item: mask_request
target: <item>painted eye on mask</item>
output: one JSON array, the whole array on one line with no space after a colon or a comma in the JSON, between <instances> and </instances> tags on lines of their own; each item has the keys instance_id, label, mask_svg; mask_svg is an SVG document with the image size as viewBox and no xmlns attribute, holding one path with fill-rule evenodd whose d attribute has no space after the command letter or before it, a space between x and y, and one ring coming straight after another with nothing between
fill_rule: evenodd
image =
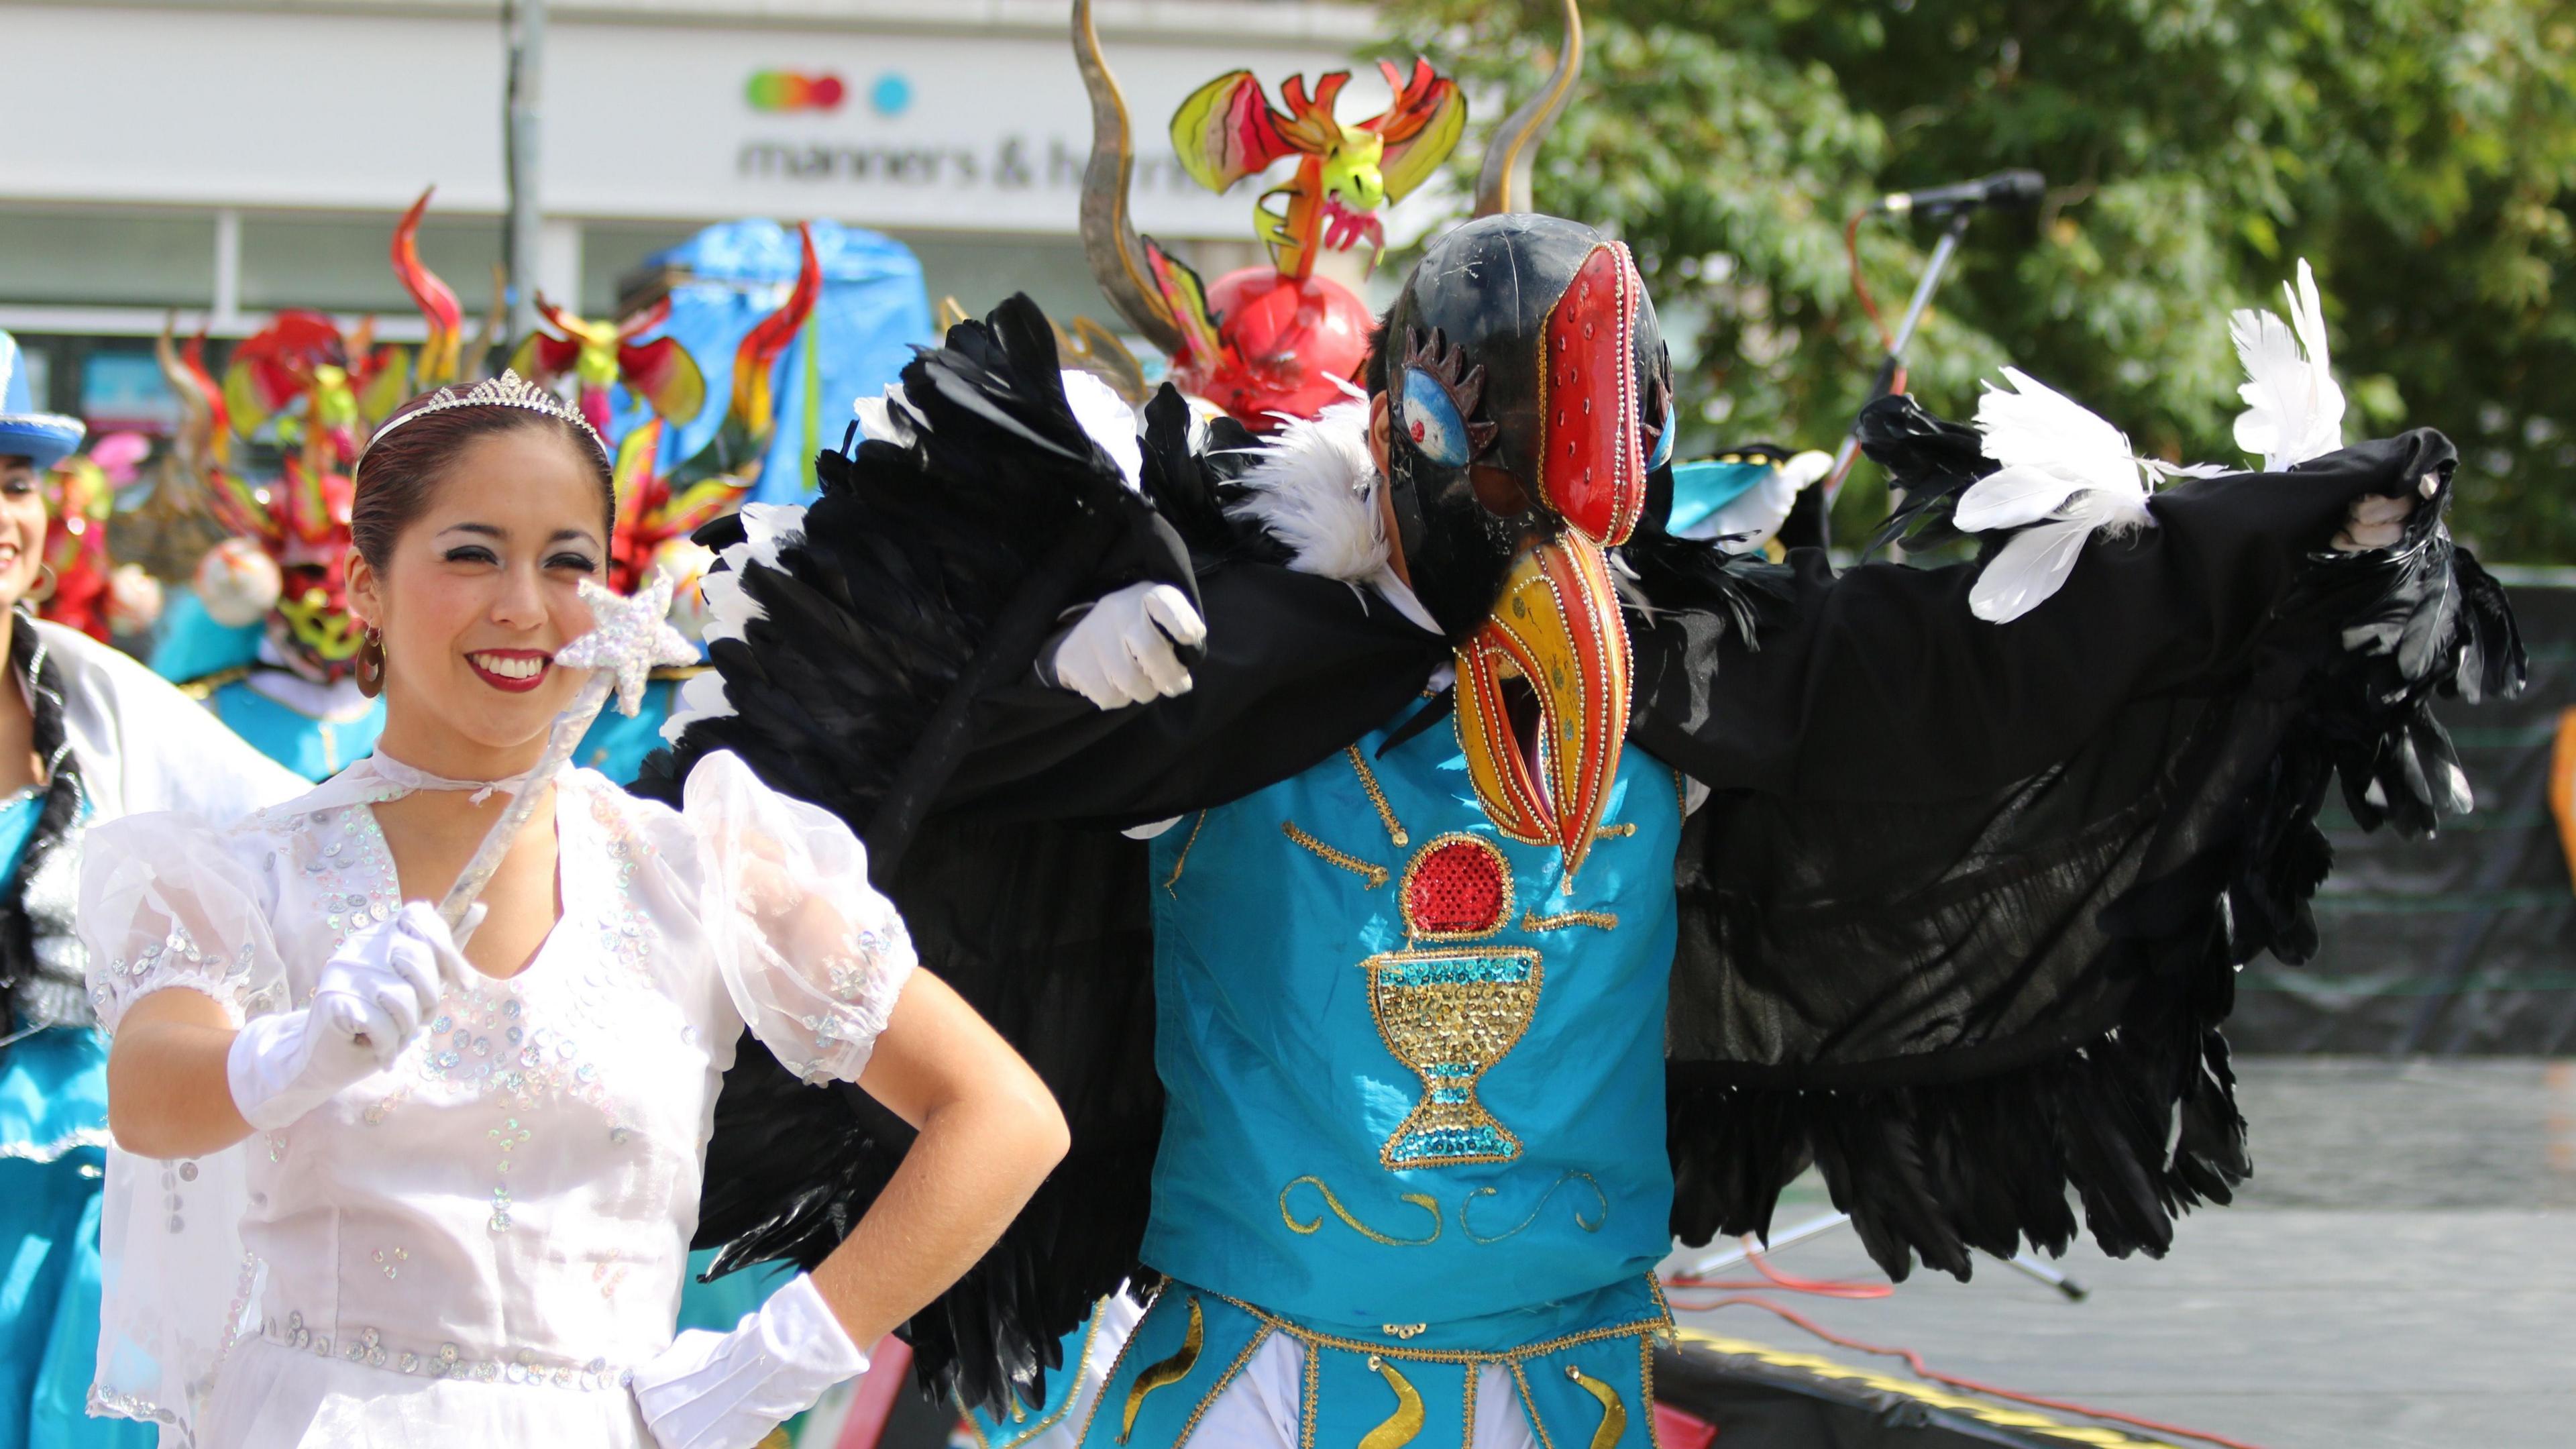
<instances>
[{"instance_id":1,"label":"painted eye on mask","mask_svg":"<svg viewBox=\"0 0 2576 1449\"><path fill-rule=\"evenodd\" d=\"M1404 382L1404 424L1414 447L1435 463L1450 467L1463 467L1472 455L1468 426L1443 381L1418 367L1406 371Z\"/></svg>"},{"instance_id":2,"label":"painted eye on mask","mask_svg":"<svg viewBox=\"0 0 2576 1449\"><path fill-rule=\"evenodd\" d=\"M1646 461L1646 471L1652 472L1665 466L1670 460L1674 450L1675 426L1675 415L1671 404L1666 402L1660 428L1656 435L1653 447Z\"/></svg>"}]
</instances>

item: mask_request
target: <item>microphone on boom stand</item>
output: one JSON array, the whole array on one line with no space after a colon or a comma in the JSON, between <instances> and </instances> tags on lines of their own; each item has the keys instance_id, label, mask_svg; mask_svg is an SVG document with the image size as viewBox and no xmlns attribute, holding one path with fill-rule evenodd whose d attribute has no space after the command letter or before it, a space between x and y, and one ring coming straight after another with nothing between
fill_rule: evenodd
<instances>
[{"instance_id":1,"label":"microphone on boom stand","mask_svg":"<svg viewBox=\"0 0 2576 1449\"><path fill-rule=\"evenodd\" d=\"M1933 216L1990 206L2014 208L2035 207L2045 194L2045 180L2039 172L2026 169L2004 170L1976 180L1890 194L1871 204L1870 211L1894 215L1916 214Z\"/></svg>"},{"instance_id":2,"label":"microphone on boom stand","mask_svg":"<svg viewBox=\"0 0 2576 1449\"><path fill-rule=\"evenodd\" d=\"M2047 189L2041 172L2012 168L1975 180L1888 194L1851 216L1845 229L1855 291L1873 322L1879 322L1878 311L1858 265L1857 227L1868 215L1940 217L1947 221L1900 324L1892 336L1879 324L1886 348L1870 396L1871 402L1902 388L1905 374L1904 353L1972 217L1978 210L1989 207L2025 209L2037 206ZM1778 535L1783 545L1824 547L1829 541L1830 509L1859 451L1856 429L1845 437L1823 486L1805 491Z\"/></svg>"}]
</instances>

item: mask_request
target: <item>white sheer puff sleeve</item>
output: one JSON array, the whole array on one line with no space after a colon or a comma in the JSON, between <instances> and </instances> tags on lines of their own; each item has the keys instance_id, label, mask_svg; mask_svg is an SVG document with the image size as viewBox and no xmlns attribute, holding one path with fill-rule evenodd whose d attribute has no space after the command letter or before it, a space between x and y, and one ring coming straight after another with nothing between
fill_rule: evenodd
<instances>
[{"instance_id":1,"label":"white sheer puff sleeve","mask_svg":"<svg viewBox=\"0 0 2576 1449\"><path fill-rule=\"evenodd\" d=\"M164 1424L163 1443L189 1443L195 1416L235 1346L254 1330L254 1307L264 1268L244 1247L238 1229L249 1201L245 1144L195 1159L150 1160L110 1147L101 1214L102 1289L97 1369L87 1406L92 1414ZM269 879L233 854L230 839L190 814L129 815L91 829L82 856L80 927L88 948L88 986L102 1029L112 1033L135 1001L164 988L185 987L214 999L234 1022L288 1007L289 987L268 920L274 898Z\"/></svg>"},{"instance_id":2,"label":"white sheer puff sleeve","mask_svg":"<svg viewBox=\"0 0 2576 1449\"><path fill-rule=\"evenodd\" d=\"M682 813L699 865L701 919L711 956L746 1026L788 1069L809 1082L858 1079L916 962L912 942L893 904L869 885L864 847L836 816L766 788L736 755L721 751L697 762L685 784Z\"/></svg>"},{"instance_id":3,"label":"white sheer puff sleeve","mask_svg":"<svg viewBox=\"0 0 2576 1449\"><path fill-rule=\"evenodd\" d=\"M288 1006L286 975L269 923L270 892L256 873L228 850L226 839L192 814L158 813L129 816L94 827L85 838L78 924L88 950L88 990L102 1030L112 1035L127 1010L142 997L171 986L197 990L223 1007L234 1024Z\"/></svg>"}]
</instances>

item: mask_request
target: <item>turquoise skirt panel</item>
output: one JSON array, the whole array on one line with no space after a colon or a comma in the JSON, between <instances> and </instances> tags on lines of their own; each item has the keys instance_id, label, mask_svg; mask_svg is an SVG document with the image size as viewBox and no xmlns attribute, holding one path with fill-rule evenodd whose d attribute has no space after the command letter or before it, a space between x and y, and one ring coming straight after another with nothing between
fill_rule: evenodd
<instances>
[{"instance_id":1,"label":"turquoise skirt panel","mask_svg":"<svg viewBox=\"0 0 2576 1449\"><path fill-rule=\"evenodd\" d=\"M104 1182L106 1044L89 1028L55 1028L0 1049L0 1449L152 1449L156 1431L149 1424L88 1418L85 1407L95 1367L100 1293L99 1224Z\"/></svg>"}]
</instances>

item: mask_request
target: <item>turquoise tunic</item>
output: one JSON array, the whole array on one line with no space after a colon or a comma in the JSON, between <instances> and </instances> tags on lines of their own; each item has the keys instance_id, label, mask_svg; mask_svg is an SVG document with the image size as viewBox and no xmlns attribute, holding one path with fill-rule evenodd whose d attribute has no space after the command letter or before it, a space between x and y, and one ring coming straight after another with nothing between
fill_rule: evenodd
<instances>
[{"instance_id":1,"label":"turquoise tunic","mask_svg":"<svg viewBox=\"0 0 2576 1449\"><path fill-rule=\"evenodd\" d=\"M1668 1323L1650 1272L1669 1248L1670 1168L1665 1145L1663 1021L1676 929L1673 871L1681 816L1677 776L1640 750L1626 749L1589 857L1571 880L1556 849L1506 840L1477 806L1452 729L1442 725L1381 756L1385 730L1289 780L1175 825L1153 849L1159 1072L1169 1095L1142 1260L1175 1280L1140 1326L1090 1425L1091 1443L1117 1440L1140 1373L1196 1341L1187 1391L1147 1390L1134 1433L1164 1444L1197 1422L1193 1407L1271 1332L1291 1333L1311 1357L1306 1427L1333 1443L1357 1440L1410 1393L1426 1404L1425 1443L1459 1441L1477 1364L1515 1365L1532 1420L1583 1443L1645 1442L1644 1339ZM1615 1417L1629 1428L1605 1441L1590 1437Z\"/></svg>"},{"instance_id":2,"label":"turquoise tunic","mask_svg":"<svg viewBox=\"0 0 2576 1449\"><path fill-rule=\"evenodd\" d=\"M85 1407L95 1363L100 1295L99 1220L103 1184L106 1107L106 1044L91 1027L56 1027L0 1047L0 1449L148 1449L156 1434L149 1424L87 1418ZM42 805L41 795L31 790L0 802L0 881L13 875Z\"/></svg>"}]
</instances>

